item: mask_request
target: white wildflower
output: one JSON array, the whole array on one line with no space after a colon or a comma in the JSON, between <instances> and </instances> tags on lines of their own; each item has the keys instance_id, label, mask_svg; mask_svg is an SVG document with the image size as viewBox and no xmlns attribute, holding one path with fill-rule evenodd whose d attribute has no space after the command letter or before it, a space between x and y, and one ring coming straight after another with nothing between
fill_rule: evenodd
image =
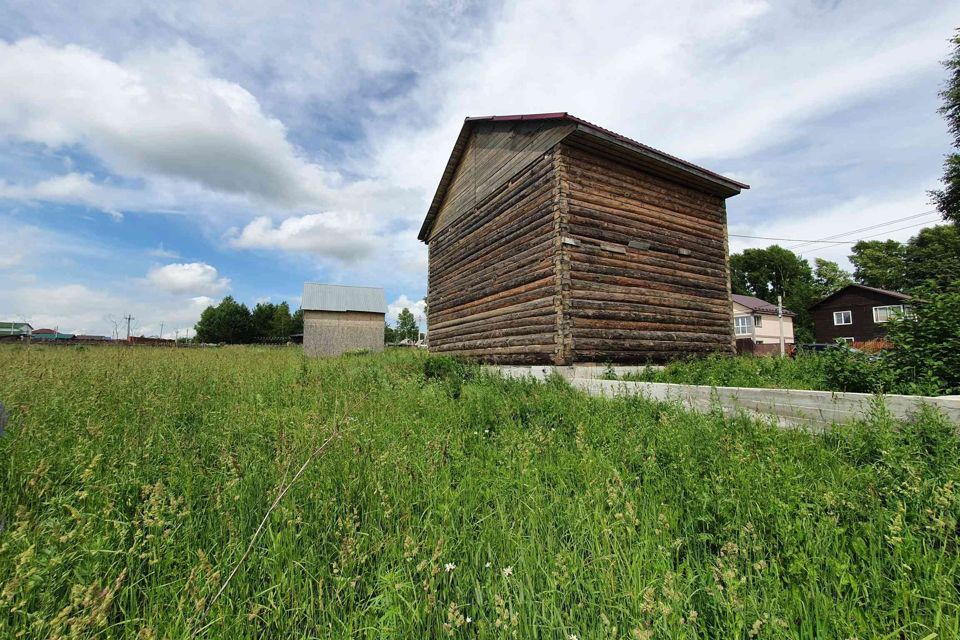
<instances>
[{"instance_id":1,"label":"white wildflower","mask_svg":"<svg viewBox=\"0 0 960 640\"><path fill-rule=\"evenodd\" d=\"M453 563L446 563L444 569L445 567L446 572L451 572L456 569L456 565Z\"/></svg>"},{"instance_id":2,"label":"white wildflower","mask_svg":"<svg viewBox=\"0 0 960 640\"><path fill-rule=\"evenodd\" d=\"M508 577L512 576L513 572L513 566L509 566L503 569L502 568L502 572L504 577Z\"/></svg>"}]
</instances>

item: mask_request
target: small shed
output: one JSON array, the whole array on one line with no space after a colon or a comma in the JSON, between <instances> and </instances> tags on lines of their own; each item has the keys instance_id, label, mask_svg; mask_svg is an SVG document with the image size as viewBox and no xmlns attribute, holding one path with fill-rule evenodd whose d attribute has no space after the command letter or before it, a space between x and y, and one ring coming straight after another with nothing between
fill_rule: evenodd
<instances>
[{"instance_id":1,"label":"small shed","mask_svg":"<svg viewBox=\"0 0 960 640\"><path fill-rule=\"evenodd\" d=\"M733 352L734 340L727 240L726 199L739 193L746 185L565 113L466 118L418 236L429 247L428 319L430 350L489 362L568 365L573 363L654 362L714 351Z\"/></svg>"},{"instance_id":2,"label":"small shed","mask_svg":"<svg viewBox=\"0 0 960 640\"><path fill-rule=\"evenodd\" d=\"M303 293L301 307L304 313L304 329L303 338L304 352L309 356L335 356L346 352L364 350L379 352L384 349L384 332L386 305L384 289L375 287L348 286L314 283L305 283Z\"/></svg>"}]
</instances>

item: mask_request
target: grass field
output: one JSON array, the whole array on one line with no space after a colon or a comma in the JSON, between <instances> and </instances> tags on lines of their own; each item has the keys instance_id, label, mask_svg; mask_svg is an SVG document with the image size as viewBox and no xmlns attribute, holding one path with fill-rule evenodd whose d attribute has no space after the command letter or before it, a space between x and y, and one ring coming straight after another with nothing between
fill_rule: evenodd
<instances>
[{"instance_id":1,"label":"grass field","mask_svg":"<svg viewBox=\"0 0 960 640\"><path fill-rule=\"evenodd\" d=\"M671 362L661 369L645 369L641 373L622 376L626 380L717 386L819 390L834 390L827 377L823 358L815 353L792 358L714 355Z\"/></svg>"},{"instance_id":2,"label":"grass field","mask_svg":"<svg viewBox=\"0 0 960 640\"><path fill-rule=\"evenodd\" d=\"M295 349L235 348L209 350L0 348L0 399L11 412L0 446L0 637L259 638L433 638L960 638L960 552L958 546L960 444L952 426L929 414L899 426L883 416L818 437L714 414L698 415L636 399L609 401L580 396L555 379L542 385L483 377L409 351L308 362ZM332 433L333 438L271 514L267 527L218 600L212 601L241 557L278 490Z\"/></svg>"}]
</instances>

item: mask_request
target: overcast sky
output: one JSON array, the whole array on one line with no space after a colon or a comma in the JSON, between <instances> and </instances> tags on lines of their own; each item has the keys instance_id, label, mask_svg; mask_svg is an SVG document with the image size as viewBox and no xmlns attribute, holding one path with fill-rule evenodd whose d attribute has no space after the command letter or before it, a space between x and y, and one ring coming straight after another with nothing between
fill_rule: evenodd
<instances>
[{"instance_id":1,"label":"overcast sky","mask_svg":"<svg viewBox=\"0 0 960 640\"><path fill-rule=\"evenodd\" d=\"M229 294L251 306L260 300L299 302L303 281L385 286L393 315L404 305L421 312L426 286L426 249L415 237L464 116L566 111L750 184L752 188L727 202L731 234L817 239L910 216L908 220L847 237L909 238L921 225L937 223L925 192L936 187L950 139L936 110L952 28L960 26L958 2L647 2L567 3L558 0L496 3L237 2L229 4L192 0L139 8L130 2L0 2L0 320L18 319L71 332L112 333L121 316L132 313L137 333L172 335L193 325L203 307ZM806 257L844 261L849 245L800 248ZM733 251L770 242L730 238Z\"/></svg>"}]
</instances>

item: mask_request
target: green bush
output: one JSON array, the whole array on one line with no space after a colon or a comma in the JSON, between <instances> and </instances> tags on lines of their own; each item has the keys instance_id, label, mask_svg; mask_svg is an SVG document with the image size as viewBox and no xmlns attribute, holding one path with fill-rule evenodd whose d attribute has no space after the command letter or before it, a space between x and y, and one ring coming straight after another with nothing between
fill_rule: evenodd
<instances>
[{"instance_id":1,"label":"green bush","mask_svg":"<svg viewBox=\"0 0 960 640\"><path fill-rule=\"evenodd\" d=\"M934 387L941 392L955 394L960 393L960 292L924 294L923 299L912 302L913 316L896 318L889 323L887 337L896 347L890 355L891 365L896 369L900 378L913 381L925 387Z\"/></svg>"},{"instance_id":2,"label":"green bush","mask_svg":"<svg viewBox=\"0 0 960 640\"><path fill-rule=\"evenodd\" d=\"M717 386L830 390L825 380L822 362L816 354L800 354L796 359L756 356L742 356L734 357L716 354L710 356L685 359L668 364L663 370L645 369L641 374L627 377L644 381Z\"/></svg>"},{"instance_id":3,"label":"green bush","mask_svg":"<svg viewBox=\"0 0 960 640\"><path fill-rule=\"evenodd\" d=\"M823 352L819 357L823 365L824 379L831 390L851 392L874 393L888 392L897 386L897 376L887 361L882 355L853 350L845 345Z\"/></svg>"}]
</instances>

